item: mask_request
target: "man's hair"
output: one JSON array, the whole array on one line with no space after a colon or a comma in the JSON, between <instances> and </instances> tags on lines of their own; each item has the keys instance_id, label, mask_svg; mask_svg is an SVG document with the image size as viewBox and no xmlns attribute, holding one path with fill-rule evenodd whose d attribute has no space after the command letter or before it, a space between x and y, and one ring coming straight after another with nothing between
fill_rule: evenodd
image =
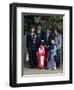
<instances>
[{"instance_id":1,"label":"man's hair","mask_svg":"<svg viewBox=\"0 0 74 90\"><path fill-rule=\"evenodd\" d=\"M31 25L30 28L30 33L33 28L36 29L35 25ZM35 32L36 32L36 31L35 30Z\"/></svg>"},{"instance_id":2,"label":"man's hair","mask_svg":"<svg viewBox=\"0 0 74 90\"><path fill-rule=\"evenodd\" d=\"M31 25L31 29L36 27L35 26L35 25Z\"/></svg>"},{"instance_id":3,"label":"man's hair","mask_svg":"<svg viewBox=\"0 0 74 90\"><path fill-rule=\"evenodd\" d=\"M51 32L52 31L51 28L52 27L46 27L46 31L48 28Z\"/></svg>"},{"instance_id":4,"label":"man's hair","mask_svg":"<svg viewBox=\"0 0 74 90\"><path fill-rule=\"evenodd\" d=\"M42 26L42 24L40 23L38 23L37 26Z\"/></svg>"}]
</instances>

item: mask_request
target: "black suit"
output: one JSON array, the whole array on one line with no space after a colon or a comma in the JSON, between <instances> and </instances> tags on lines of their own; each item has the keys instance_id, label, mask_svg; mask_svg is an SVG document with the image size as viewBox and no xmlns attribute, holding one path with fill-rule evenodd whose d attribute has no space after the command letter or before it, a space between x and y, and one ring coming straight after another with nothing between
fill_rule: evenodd
<instances>
[{"instance_id":1,"label":"black suit","mask_svg":"<svg viewBox=\"0 0 74 90\"><path fill-rule=\"evenodd\" d=\"M42 39L43 41L44 39L44 33L41 29L40 33L37 32L36 35L37 35L36 42L36 46L38 50L39 47Z\"/></svg>"},{"instance_id":2,"label":"black suit","mask_svg":"<svg viewBox=\"0 0 74 90\"><path fill-rule=\"evenodd\" d=\"M36 65L37 60L36 59L36 34L32 35L33 34L29 33L27 35L27 41L26 39L27 43L26 41L27 45L26 46L28 50L29 56L29 61L30 67L35 67Z\"/></svg>"},{"instance_id":3,"label":"black suit","mask_svg":"<svg viewBox=\"0 0 74 90\"><path fill-rule=\"evenodd\" d=\"M53 33L45 33L44 38L45 44L48 45L51 43L51 39L54 39L54 37Z\"/></svg>"}]
</instances>

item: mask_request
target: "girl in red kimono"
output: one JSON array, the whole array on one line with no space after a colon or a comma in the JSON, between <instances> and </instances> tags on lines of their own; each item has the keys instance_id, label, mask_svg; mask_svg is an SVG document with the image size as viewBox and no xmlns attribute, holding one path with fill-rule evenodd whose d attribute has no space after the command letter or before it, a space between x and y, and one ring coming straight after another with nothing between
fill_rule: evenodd
<instances>
[{"instance_id":1,"label":"girl in red kimono","mask_svg":"<svg viewBox=\"0 0 74 90\"><path fill-rule=\"evenodd\" d=\"M44 41L42 39L42 41L39 48L38 47L37 58L37 63L39 68L43 69L45 64L46 51L44 45Z\"/></svg>"}]
</instances>

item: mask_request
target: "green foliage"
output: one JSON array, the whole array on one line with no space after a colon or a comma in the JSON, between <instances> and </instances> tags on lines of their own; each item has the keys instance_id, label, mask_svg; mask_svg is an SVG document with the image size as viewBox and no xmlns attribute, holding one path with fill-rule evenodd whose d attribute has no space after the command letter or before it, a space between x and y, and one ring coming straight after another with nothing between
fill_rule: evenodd
<instances>
[{"instance_id":1,"label":"green foliage","mask_svg":"<svg viewBox=\"0 0 74 90\"><path fill-rule=\"evenodd\" d=\"M63 21L63 16L49 16L49 22L59 22Z\"/></svg>"}]
</instances>

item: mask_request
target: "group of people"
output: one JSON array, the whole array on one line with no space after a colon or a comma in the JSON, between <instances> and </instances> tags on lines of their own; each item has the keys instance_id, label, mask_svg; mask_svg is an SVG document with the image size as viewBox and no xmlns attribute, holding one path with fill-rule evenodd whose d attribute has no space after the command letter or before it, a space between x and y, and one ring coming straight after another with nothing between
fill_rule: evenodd
<instances>
[{"instance_id":1,"label":"group of people","mask_svg":"<svg viewBox=\"0 0 74 90\"><path fill-rule=\"evenodd\" d=\"M31 31L27 33L26 44L28 45L26 45L29 56L29 64L31 68L36 68L34 67L43 68L41 69L46 68L50 70L51 69L56 70L56 67L60 67L60 56L62 41L62 37L60 33L59 32L58 28L54 28L54 30L50 30L52 29L49 27L48 27L44 30L42 30L42 26L40 25L38 25L36 29L33 25L31 28Z\"/></svg>"}]
</instances>

